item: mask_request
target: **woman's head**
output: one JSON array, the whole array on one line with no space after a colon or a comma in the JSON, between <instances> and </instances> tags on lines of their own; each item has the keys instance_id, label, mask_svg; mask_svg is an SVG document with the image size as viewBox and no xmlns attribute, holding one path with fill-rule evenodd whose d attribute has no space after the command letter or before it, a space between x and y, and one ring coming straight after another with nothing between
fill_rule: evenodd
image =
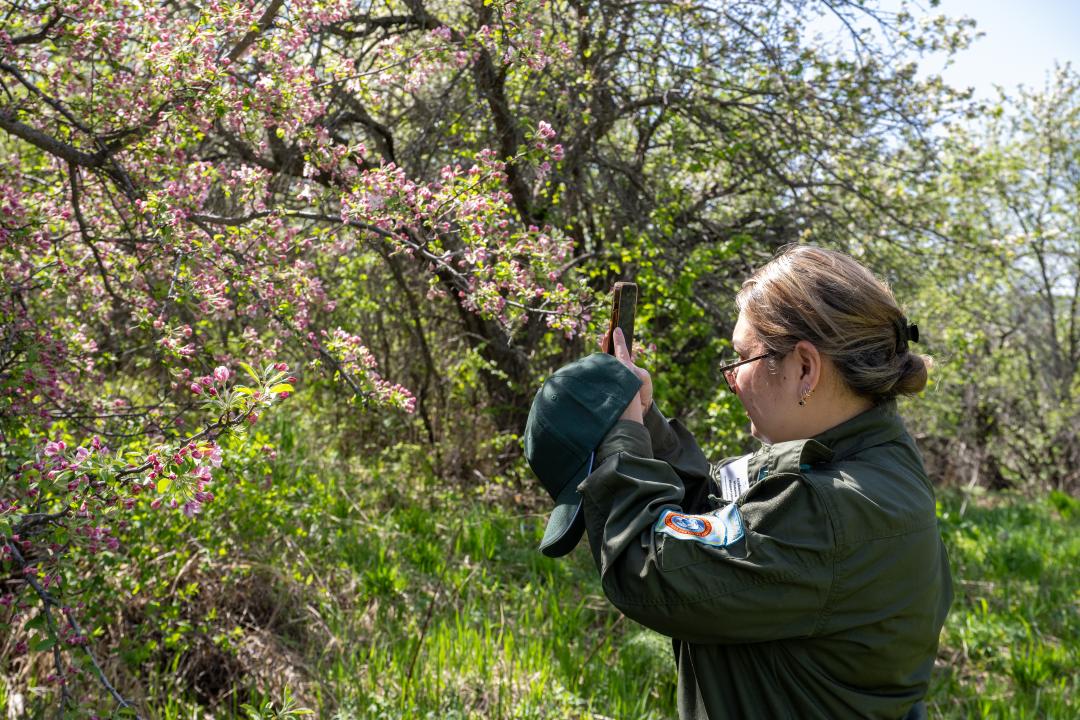
<instances>
[{"instance_id":1,"label":"woman's head","mask_svg":"<svg viewBox=\"0 0 1080 720\"><path fill-rule=\"evenodd\" d=\"M859 397L875 402L921 391L926 385L930 358L911 352L908 346L907 322L888 286L853 258L841 252L808 246L788 246L746 281L736 298L741 323L750 327L762 347L755 352L771 352L776 359L786 356L802 341L807 341L824 357L845 389Z\"/></svg>"}]
</instances>

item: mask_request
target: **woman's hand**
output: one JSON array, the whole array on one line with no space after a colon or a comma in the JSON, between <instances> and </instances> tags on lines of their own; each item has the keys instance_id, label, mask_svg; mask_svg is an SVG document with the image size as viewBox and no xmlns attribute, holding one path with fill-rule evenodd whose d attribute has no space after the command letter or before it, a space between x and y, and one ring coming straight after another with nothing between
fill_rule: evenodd
<instances>
[{"instance_id":1,"label":"woman's hand","mask_svg":"<svg viewBox=\"0 0 1080 720\"><path fill-rule=\"evenodd\" d=\"M645 370L634 365L626 346L624 337L620 328L616 328L612 336L615 352L615 357L641 380L642 385L635 399L630 402L620 418L622 420L631 420L643 425L643 418L652 402L653 391L650 374ZM602 351L607 352L608 337L605 335L601 342Z\"/></svg>"}]
</instances>

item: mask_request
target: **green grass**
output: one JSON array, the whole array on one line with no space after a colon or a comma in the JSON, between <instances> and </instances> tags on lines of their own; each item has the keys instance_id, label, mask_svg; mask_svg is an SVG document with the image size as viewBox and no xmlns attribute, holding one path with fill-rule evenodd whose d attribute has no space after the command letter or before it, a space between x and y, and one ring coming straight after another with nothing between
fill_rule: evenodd
<instances>
[{"instance_id":1,"label":"green grass","mask_svg":"<svg viewBox=\"0 0 1080 720\"><path fill-rule=\"evenodd\" d=\"M585 543L571 557L555 561L537 552L546 516L514 504L512 483L478 488L448 487L427 470L422 448L402 447L362 463L294 444L285 423L249 444L257 448L273 439L280 455L272 462L256 454L229 469L246 480L217 486L215 502L193 521L144 509L135 517L123 543L131 558L113 557L107 596L126 599L123 634L114 619L116 603L97 619L111 637L123 635L112 675L148 718L191 718L210 706L214 717L246 717L241 706L260 707L289 688L299 704L327 718L674 718L675 676L669 641L622 618L604 599Z\"/></svg>"},{"instance_id":2,"label":"green grass","mask_svg":"<svg viewBox=\"0 0 1080 720\"><path fill-rule=\"evenodd\" d=\"M965 503L959 494L945 495L939 509L943 536L949 549L957 597L942 636L938 665L929 699L932 715L945 718L1072 718L1080 716L1080 539L1080 503L1058 492L1045 499L1034 501L1011 495L988 496L982 493Z\"/></svg>"},{"instance_id":3,"label":"green grass","mask_svg":"<svg viewBox=\"0 0 1080 720\"><path fill-rule=\"evenodd\" d=\"M545 518L515 500L522 478L470 488L446 484L430 472L422 448L405 446L362 461L339 459L331 449L300 444L305 429L281 421L249 444L229 470L239 481L218 484L216 501L195 521L142 509L126 533L124 555L112 556L93 589L100 602L84 623L98 628L105 667L124 694L137 699L145 718L218 717L273 717L286 689L318 718L607 718L656 720L675 717L675 671L668 640L622 618L604 599L585 543L564 560L550 560L536 551ZM1077 718L1077 670L1080 666L1080 542L1078 501L1059 495L1044 500L943 494L939 511L956 581L956 601L944 632L929 700L932 718ZM256 450L272 441L279 455L272 461ZM0 682L0 710L12 689ZM83 691L101 697L91 682L83 680Z\"/></svg>"}]
</instances>

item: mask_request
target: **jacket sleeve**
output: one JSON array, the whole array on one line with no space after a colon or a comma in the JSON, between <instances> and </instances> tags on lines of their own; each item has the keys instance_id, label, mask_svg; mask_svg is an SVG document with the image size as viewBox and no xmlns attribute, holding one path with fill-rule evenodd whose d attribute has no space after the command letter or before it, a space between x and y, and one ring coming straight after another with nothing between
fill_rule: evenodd
<instances>
[{"instance_id":1,"label":"jacket sleeve","mask_svg":"<svg viewBox=\"0 0 1080 720\"><path fill-rule=\"evenodd\" d=\"M708 508L708 496L713 490L709 464L693 436L678 419L669 420L664 418L654 401L645 415L643 424L648 431L651 440L652 456L667 463L676 473L684 484L685 502L684 507L689 510L703 510Z\"/></svg>"},{"instance_id":2,"label":"jacket sleeve","mask_svg":"<svg viewBox=\"0 0 1080 720\"><path fill-rule=\"evenodd\" d=\"M581 484L587 533L606 596L623 613L647 627L674 638L697 643L736 643L811 636L824 617L833 573L834 533L828 510L815 488L795 473L763 478L735 504L701 516L675 515L675 523L665 523L672 512L682 514L686 488L671 464L653 457L649 432L639 424L620 420L603 442L597 456L607 458ZM735 529L728 541L707 543L695 534L675 531L680 521L706 526L728 521Z\"/></svg>"}]
</instances>

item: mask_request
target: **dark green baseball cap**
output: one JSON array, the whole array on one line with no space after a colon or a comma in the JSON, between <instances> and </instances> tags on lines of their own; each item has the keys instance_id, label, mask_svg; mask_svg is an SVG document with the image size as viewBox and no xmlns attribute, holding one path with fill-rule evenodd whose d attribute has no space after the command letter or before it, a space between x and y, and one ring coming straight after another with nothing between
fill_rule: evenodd
<instances>
[{"instance_id":1,"label":"dark green baseball cap","mask_svg":"<svg viewBox=\"0 0 1080 720\"><path fill-rule=\"evenodd\" d=\"M536 394L530 410L524 437L524 449L526 460L556 504L548 522L539 550L547 556L560 557L570 552L578 543L584 531L582 499L576 488L591 473L595 450L641 387L641 381L612 355L596 353L562 367L546 380Z\"/></svg>"}]
</instances>

